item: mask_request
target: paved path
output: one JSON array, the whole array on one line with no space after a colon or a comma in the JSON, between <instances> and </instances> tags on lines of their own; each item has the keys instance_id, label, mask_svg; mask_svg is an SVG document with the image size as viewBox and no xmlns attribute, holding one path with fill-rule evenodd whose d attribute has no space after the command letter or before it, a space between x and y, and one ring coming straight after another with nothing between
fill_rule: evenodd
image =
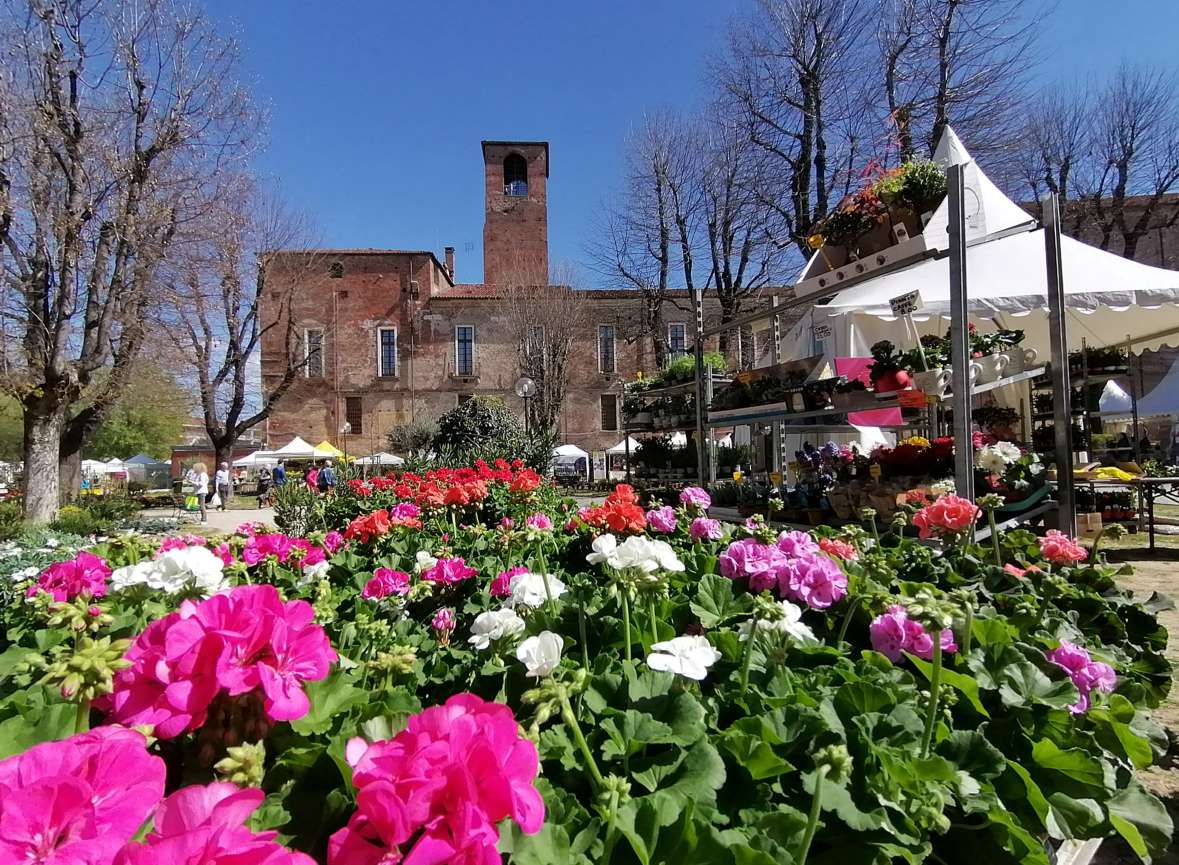
<instances>
[{"instance_id":1,"label":"paved path","mask_svg":"<svg viewBox=\"0 0 1179 865\"><path fill-rule=\"evenodd\" d=\"M211 509L207 513L207 522L202 526L199 520L199 514L186 514L183 528L194 530L200 529L203 533L232 533L237 526L246 521L259 521L271 525L275 522L273 508L243 509L220 511ZM146 509L139 514L143 519L168 518L173 514L170 509Z\"/></svg>"}]
</instances>

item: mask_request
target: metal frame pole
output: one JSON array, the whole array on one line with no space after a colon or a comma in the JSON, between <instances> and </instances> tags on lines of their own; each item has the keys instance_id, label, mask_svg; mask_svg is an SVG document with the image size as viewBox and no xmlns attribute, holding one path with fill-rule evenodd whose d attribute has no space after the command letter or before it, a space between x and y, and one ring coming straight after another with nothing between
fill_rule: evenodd
<instances>
[{"instance_id":1,"label":"metal frame pole","mask_svg":"<svg viewBox=\"0 0 1179 865\"><path fill-rule=\"evenodd\" d=\"M786 459L785 438L784 424L780 420L775 420L772 425L773 451L771 473L775 472L784 475L784 467ZM776 367L781 361L781 315L775 314L772 320L772 336L773 340L772 355L773 363ZM772 307L778 307L780 300L776 297L772 297L771 302Z\"/></svg>"},{"instance_id":2,"label":"metal frame pole","mask_svg":"<svg viewBox=\"0 0 1179 865\"><path fill-rule=\"evenodd\" d=\"M974 500L974 465L971 407L970 354L968 323L966 251L966 229L964 205L964 177L961 165L953 165L948 168L949 232L949 266L950 286L952 394L955 478L957 495Z\"/></svg>"},{"instance_id":3,"label":"metal frame pole","mask_svg":"<svg viewBox=\"0 0 1179 865\"><path fill-rule=\"evenodd\" d=\"M1071 397L1062 264L1059 201L1054 192L1041 199L1044 221L1045 255L1046 260L1054 411L1055 452L1057 479L1058 523L1061 530L1072 536L1076 535L1076 523L1071 416Z\"/></svg>"},{"instance_id":4,"label":"metal frame pole","mask_svg":"<svg viewBox=\"0 0 1179 865\"><path fill-rule=\"evenodd\" d=\"M703 334L704 326L702 290L693 288L693 301L695 313L695 343L694 348L696 372L696 424L697 446L697 474L698 482L703 483L711 477L712 458L711 437L706 442L706 400L710 399L712 370L706 370L704 363L704 343ZM708 377L707 383L704 376Z\"/></svg>"}]
</instances>

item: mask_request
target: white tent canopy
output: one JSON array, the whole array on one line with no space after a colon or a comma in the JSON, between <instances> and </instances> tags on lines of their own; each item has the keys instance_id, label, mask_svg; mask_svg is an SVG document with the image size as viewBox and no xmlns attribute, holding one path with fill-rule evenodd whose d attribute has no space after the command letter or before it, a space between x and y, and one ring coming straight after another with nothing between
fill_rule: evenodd
<instances>
[{"instance_id":1,"label":"white tent canopy","mask_svg":"<svg viewBox=\"0 0 1179 865\"><path fill-rule=\"evenodd\" d=\"M571 444L563 444L553 448L553 457L562 457L589 458L589 453L575 445Z\"/></svg>"},{"instance_id":2,"label":"white tent canopy","mask_svg":"<svg viewBox=\"0 0 1179 865\"><path fill-rule=\"evenodd\" d=\"M632 454L636 452L641 444L633 437L627 437L615 445L607 449L605 453L612 454L625 454L628 449L628 441L629 443L629 450Z\"/></svg>"},{"instance_id":3,"label":"white tent canopy","mask_svg":"<svg viewBox=\"0 0 1179 865\"><path fill-rule=\"evenodd\" d=\"M1179 416L1179 363L1175 363L1168 371L1151 392L1139 400L1137 408L1140 419L1168 416ZM1110 389L1108 385L1101 398L1100 407L1102 411L1125 411L1125 416L1116 418L1120 420L1128 420L1132 417L1130 402L1127 394L1124 405L1115 400L1106 400Z\"/></svg>"},{"instance_id":4,"label":"white tent canopy","mask_svg":"<svg viewBox=\"0 0 1179 865\"><path fill-rule=\"evenodd\" d=\"M399 465L404 464L404 460L400 457L387 452L378 452L370 455L358 458L353 463L363 466L370 465Z\"/></svg>"},{"instance_id":5,"label":"white tent canopy","mask_svg":"<svg viewBox=\"0 0 1179 865\"><path fill-rule=\"evenodd\" d=\"M267 456L261 451L256 451L252 453L233 461L233 466L241 468L260 468L264 466L269 467L274 465L278 462L276 457Z\"/></svg>"},{"instance_id":6,"label":"white tent canopy","mask_svg":"<svg viewBox=\"0 0 1179 865\"><path fill-rule=\"evenodd\" d=\"M1098 405L1101 412L1114 412L1118 411L1125 412L1127 416L1132 415L1133 407L1132 398L1115 380L1111 379L1106 383L1100 396ZM1175 406L1179 409L1179 398Z\"/></svg>"},{"instance_id":7,"label":"white tent canopy","mask_svg":"<svg viewBox=\"0 0 1179 865\"><path fill-rule=\"evenodd\" d=\"M978 167L951 129L947 129L934 158L944 165L965 165L968 246L966 271L969 310L981 325L988 318L997 326L1025 330L1026 344L1046 356L1049 344L1047 322L1047 283L1043 229L1035 228L1028 215L998 190ZM1092 346L1125 345L1130 337L1136 350L1157 348L1179 332L1179 272L1143 265L1063 236L1061 252L1070 344L1078 348L1083 337ZM832 325L833 335L825 347L828 355L865 356L871 344L881 339L910 345L913 337L905 335L905 324L892 315L888 300L910 292L919 291L923 308L914 315L921 333L944 333L949 321L949 260L936 256L872 278L845 290L814 312L814 321L794 331L801 357L809 352L809 325L819 320ZM947 250L948 198L935 211L922 234L929 248Z\"/></svg>"},{"instance_id":8,"label":"white tent canopy","mask_svg":"<svg viewBox=\"0 0 1179 865\"><path fill-rule=\"evenodd\" d=\"M335 457L336 453L312 445L297 435L291 442L273 451L259 451L254 454L258 456L279 459L326 459Z\"/></svg>"},{"instance_id":9,"label":"white tent canopy","mask_svg":"<svg viewBox=\"0 0 1179 865\"><path fill-rule=\"evenodd\" d=\"M84 475L98 475L107 474L116 470L109 467L106 462L100 460L88 459L82 460L81 470Z\"/></svg>"}]
</instances>

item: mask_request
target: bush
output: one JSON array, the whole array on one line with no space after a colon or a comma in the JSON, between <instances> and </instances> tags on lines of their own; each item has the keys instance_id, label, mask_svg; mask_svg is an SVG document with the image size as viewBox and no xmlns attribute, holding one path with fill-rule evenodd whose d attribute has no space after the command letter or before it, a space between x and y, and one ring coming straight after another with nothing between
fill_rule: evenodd
<instances>
[{"instance_id":1,"label":"bush","mask_svg":"<svg viewBox=\"0 0 1179 865\"><path fill-rule=\"evenodd\" d=\"M23 509L22 502L18 500L10 500L8 501L0 501L0 541L9 540L19 535L23 528Z\"/></svg>"},{"instance_id":2,"label":"bush","mask_svg":"<svg viewBox=\"0 0 1179 865\"><path fill-rule=\"evenodd\" d=\"M87 498L82 503L67 505L61 508L51 526L54 530L79 535L89 535L108 531L137 513L141 507L138 501L120 496L93 496Z\"/></svg>"},{"instance_id":3,"label":"bush","mask_svg":"<svg viewBox=\"0 0 1179 865\"><path fill-rule=\"evenodd\" d=\"M551 448L529 443L520 420L499 397L475 396L439 418L433 448L440 463L455 467L471 465L481 459L489 463L496 459L518 455L528 464L537 470L546 471L551 460Z\"/></svg>"}]
</instances>

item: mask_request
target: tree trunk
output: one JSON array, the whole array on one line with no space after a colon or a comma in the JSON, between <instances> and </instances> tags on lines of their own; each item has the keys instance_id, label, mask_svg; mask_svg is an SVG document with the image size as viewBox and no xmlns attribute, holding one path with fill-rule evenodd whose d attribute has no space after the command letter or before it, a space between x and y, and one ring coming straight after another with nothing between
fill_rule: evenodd
<instances>
[{"instance_id":1,"label":"tree trunk","mask_svg":"<svg viewBox=\"0 0 1179 865\"><path fill-rule=\"evenodd\" d=\"M222 462L226 463L229 471L229 500L234 496L232 469L232 460L235 441L222 440L214 443L214 464L210 471L210 477L215 479L216 473L221 467ZM222 503L225 508L229 508L230 502L227 500ZM214 485L213 491L220 494L220 490L215 489L215 481L211 481Z\"/></svg>"},{"instance_id":2,"label":"tree trunk","mask_svg":"<svg viewBox=\"0 0 1179 865\"><path fill-rule=\"evenodd\" d=\"M33 523L47 523L55 519L59 506L59 454L66 413L64 405L42 397L24 406L24 442L23 446L25 499L24 514L26 520Z\"/></svg>"},{"instance_id":3,"label":"tree trunk","mask_svg":"<svg viewBox=\"0 0 1179 865\"><path fill-rule=\"evenodd\" d=\"M59 504L64 505L69 503L78 497L81 486L81 449L59 454Z\"/></svg>"}]
</instances>

